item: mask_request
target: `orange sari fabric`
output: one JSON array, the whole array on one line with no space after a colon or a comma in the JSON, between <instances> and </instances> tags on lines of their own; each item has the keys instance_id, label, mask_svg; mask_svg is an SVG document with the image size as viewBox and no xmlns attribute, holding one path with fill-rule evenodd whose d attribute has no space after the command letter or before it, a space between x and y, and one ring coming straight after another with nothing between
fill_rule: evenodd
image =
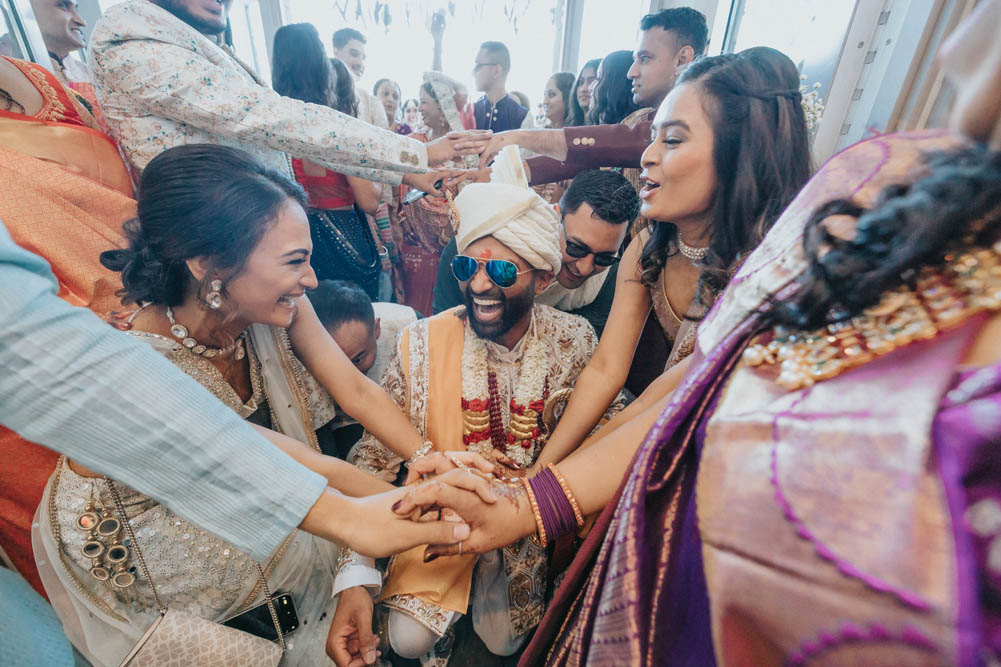
<instances>
[{"instance_id":1,"label":"orange sari fabric","mask_svg":"<svg viewBox=\"0 0 1001 667\"><path fill-rule=\"evenodd\" d=\"M125 245L121 223L136 215L129 174L113 142L100 132L88 111L43 67L10 59L35 86L45 99L41 111L33 117L0 111L0 218L17 244L47 259L58 281L60 298L103 314L119 304L115 293L121 286L118 275L101 267L98 258L101 251ZM7 429L0 427L0 460L7 462L0 474L0 545L16 567L40 593L44 593L35 568L30 541L30 524L48 478L55 466L57 455L50 450L29 442Z\"/></svg>"}]
</instances>

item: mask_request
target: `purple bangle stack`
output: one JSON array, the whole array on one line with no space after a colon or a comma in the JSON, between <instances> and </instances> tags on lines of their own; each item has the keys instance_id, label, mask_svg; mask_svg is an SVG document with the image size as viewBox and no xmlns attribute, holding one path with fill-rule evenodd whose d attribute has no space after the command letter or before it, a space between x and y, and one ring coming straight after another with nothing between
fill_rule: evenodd
<instances>
[{"instance_id":1,"label":"purple bangle stack","mask_svg":"<svg viewBox=\"0 0 1001 667\"><path fill-rule=\"evenodd\" d=\"M573 507L552 470L546 468L528 480L536 499L548 542L552 543L560 536L571 533L576 528L577 524Z\"/></svg>"}]
</instances>

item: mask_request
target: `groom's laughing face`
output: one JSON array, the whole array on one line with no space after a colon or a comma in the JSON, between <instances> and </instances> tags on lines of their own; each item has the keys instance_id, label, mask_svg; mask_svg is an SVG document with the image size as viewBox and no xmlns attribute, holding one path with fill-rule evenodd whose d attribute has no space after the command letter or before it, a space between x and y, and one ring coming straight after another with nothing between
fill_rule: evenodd
<instances>
[{"instance_id":1,"label":"groom's laughing face","mask_svg":"<svg viewBox=\"0 0 1001 667\"><path fill-rule=\"evenodd\" d=\"M518 255L490 235L469 245L462 254L480 260L481 264L472 278L460 283L470 323L476 336L493 341L501 339L517 324L530 316L536 290L536 272ZM519 273L514 284L506 288L499 287L488 276L485 269L485 262L490 260L506 260L515 264Z\"/></svg>"}]
</instances>

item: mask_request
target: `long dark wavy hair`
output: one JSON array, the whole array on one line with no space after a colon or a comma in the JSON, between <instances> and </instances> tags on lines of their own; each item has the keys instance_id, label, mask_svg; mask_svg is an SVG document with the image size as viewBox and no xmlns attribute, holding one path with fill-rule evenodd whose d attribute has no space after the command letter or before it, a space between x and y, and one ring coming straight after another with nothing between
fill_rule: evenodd
<instances>
[{"instance_id":1,"label":"long dark wavy hair","mask_svg":"<svg viewBox=\"0 0 1001 667\"><path fill-rule=\"evenodd\" d=\"M560 92L564 107L563 123L566 127L569 123L571 112L570 100L571 92L575 79L573 74L569 72L559 72L552 75L551 79L554 83L554 87L558 89Z\"/></svg>"},{"instance_id":2,"label":"long dark wavy hair","mask_svg":"<svg viewBox=\"0 0 1001 667\"><path fill-rule=\"evenodd\" d=\"M213 267L227 280L238 275L252 251L275 220L280 208L291 199L305 208L307 198L301 187L282 173L264 166L244 150L212 144L190 144L168 149L153 159L142 172L137 198L137 217L123 224L129 247L104 252L99 256L102 265L121 274L123 289L119 291L123 304L142 303L175 306L183 302L194 279L185 261L198 257L208 257ZM207 284L198 285L199 295L207 293Z\"/></svg>"},{"instance_id":3,"label":"long dark wavy hair","mask_svg":"<svg viewBox=\"0 0 1001 667\"><path fill-rule=\"evenodd\" d=\"M340 60L333 57L330 61L331 68L334 75L334 84L335 102L331 104L332 108L354 117L358 116L358 99L356 94L353 80L347 66Z\"/></svg>"},{"instance_id":4,"label":"long dark wavy hair","mask_svg":"<svg viewBox=\"0 0 1001 667\"><path fill-rule=\"evenodd\" d=\"M272 73L273 87L280 95L311 103L329 106L335 106L337 102L334 77L317 30L311 23L298 23L281 26L275 33L273 45Z\"/></svg>"},{"instance_id":5,"label":"long dark wavy hair","mask_svg":"<svg viewBox=\"0 0 1001 667\"><path fill-rule=\"evenodd\" d=\"M738 53L702 58L693 62L679 78L678 85L689 83L699 86L714 134L713 156L717 185L712 204L709 253L701 263L697 300L707 307L725 287L736 264L758 245L777 218L812 174L806 123L799 90L800 81L796 66L782 52L766 47L755 47ZM641 258L642 282L649 287L656 286L667 257L678 252L676 227L668 221L658 221L643 249Z\"/></svg>"},{"instance_id":6,"label":"long dark wavy hair","mask_svg":"<svg viewBox=\"0 0 1001 667\"><path fill-rule=\"evenodd\" d=\"M990 245L997 241L1001 232L1001 153L977 146L926 156L928 173L911 185L897 185L887 188L871 208L866 209L849 200L834 200L820 207L806 224L803 241L808 267L799 280L800 288L791 296L775 305L769 314L772 321L800 328L811 329L855 316L877 303L885 292L913 282L919 268L941 266L946 262L946 255L962 244ZM850 240L839 239L828 232L823 222L833 215L846 215L857 218L856 235Z\"/></svg>"},{"instance_id":7,"label":"long dark wavy hair","mask_svg":"<svg viewBox=\"0 0 1001 667\"><path fill-rule=\"evenodd\" d=\"M632 64L633 60L631 51L622 50L612 52L603 59L600 66L602 76L593 93L589 110L586 115L587 124L617 124L640 107L633 102L631 89L632 83L626 75Z\"/></svg>"},{"instance_id":8,"label":"long dark wavy hair","mask_svg":"<svg viewBox=\"0 0 1001 667\"><path fill-rule=\"evenodd\" d=\"M569 103L570 111L570 115L567 124L569 126L582 126L587 123L586 116L586 111L581 107L577 97L578 90L581 85L584 72L589 69L593 69L596 73L601 61L600 59L594 59L586 62L579 73L571 91Z\"/></svg>"}]
</instances>

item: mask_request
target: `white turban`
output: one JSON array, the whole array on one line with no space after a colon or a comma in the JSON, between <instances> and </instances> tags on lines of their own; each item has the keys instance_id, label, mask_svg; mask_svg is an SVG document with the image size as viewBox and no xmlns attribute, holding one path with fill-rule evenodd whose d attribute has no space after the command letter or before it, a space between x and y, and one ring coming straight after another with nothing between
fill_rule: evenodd
<instances>
[{"instance_id":1,"label":"white turban","mask_svg":"<svg viewBox=\"0 0 1001 667\"><path fill-rule=\"evenodd\" d=\"M562 255L559 240L560 217L550 205L529 187L517 145L510 145L502 149L494 161L490 183L471 183L453 200L458 214L457 246L460 253L474 242L490 234L521 257L534 268L555 273L560 269Z\"/></svg>"}]
</instances>

